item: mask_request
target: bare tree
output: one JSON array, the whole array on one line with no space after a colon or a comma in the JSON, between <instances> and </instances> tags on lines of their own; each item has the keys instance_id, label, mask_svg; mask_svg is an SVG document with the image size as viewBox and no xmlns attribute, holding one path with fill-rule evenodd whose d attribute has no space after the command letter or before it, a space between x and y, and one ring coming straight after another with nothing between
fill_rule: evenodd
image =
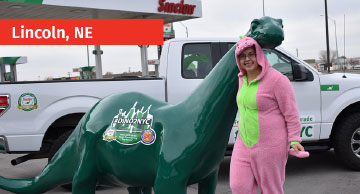
<instances>
[{"instance_id":1,"label":"bare tree","mask_svg":"<svg viewBox=\"0 0 360 194\"><path fill-rule=\"evenodd\" d=\"M360 64L359 60L356 60L352 58L351 58L347 60L348 64L350 64L352 67L353 70L355 66Z\"/></svg>"},{"instance_id":2,"label":"bare tree","mask_svg":"<svg viewBox=\"0 0 360 194\"><path fill-rule=\"evenodd\" d=\"M107 72L104 74L104 78L113 78L114 77L113 74L114 76L113 72Z\"/></svg>"},{"instance_id":3,"label":"bare tree","mask_svg":"<svg viewBox=\"0 0 360 194\"><path fill-rule=\"evenodd\" d=\"M327 63L327 51L325 50L321 50L319 53L319 61L324 64L328 64ZM330 50L329 57L330 66L336 62L336 53L337 55L336 51L334 51ZM325 65L324 70L327 70L327 66Z\"/></svg>"},{"instance_id":4,"label":"bare tree","mask_svg":"<svg viewBox=\"0 0 360 194\"><path fill-rule=\"evenodd\" d=\"M108 76L112 76L113 74L113 72L106 72L105 75Z\"/></svg>"},{"instance_id":5,"label":"bare tree","mask_svg":"<svg viewBox=\"0 0 360 194\"><path fill-rule=\"evenodd\" d=\"M327 62L327 51L325 50L321 50L323 51L320 51L319 55L319 59L321 62L322 63L326 64ZM332 64L336 62L336 51L334 51L330 50L330 54L329 58L330 56L329 62L330 60L330 64Z\"/></svg>"}]
</instances>

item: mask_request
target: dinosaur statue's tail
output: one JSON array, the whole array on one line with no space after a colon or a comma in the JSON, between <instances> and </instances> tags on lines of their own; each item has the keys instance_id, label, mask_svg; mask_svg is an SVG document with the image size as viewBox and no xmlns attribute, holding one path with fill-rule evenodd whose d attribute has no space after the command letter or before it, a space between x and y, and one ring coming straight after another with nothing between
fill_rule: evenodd
<instances>
[{"instance_id":1,"label":"dinosaur statue's tail","mask_svg":"<svg viewBox=\"0 0 360 194\"><path fill-rule=\"evenodd\" d=\"M76 137L79 132L79 126L75 130L64 144L54 156L47 166L43 170L40 175L33 178L23 179L11 179L5 178L0 176L0 188L6 190L16 193L23 194L38 194L43 193L61 184L71 182L75 173L77 162Z\"/></svg>"}]
</instances>

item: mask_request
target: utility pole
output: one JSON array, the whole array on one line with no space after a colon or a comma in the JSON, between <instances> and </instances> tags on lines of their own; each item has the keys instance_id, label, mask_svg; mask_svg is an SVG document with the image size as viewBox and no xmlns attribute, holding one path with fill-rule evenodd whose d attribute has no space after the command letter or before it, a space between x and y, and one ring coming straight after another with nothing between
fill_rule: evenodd
<instances>
[{"instance_id":1,"label":"utility pole","mask_svg":"<svg viewBox=\"0 0 360 194\"><path fill-rule=\"evenodd\" d=\"M328 22L327 7L327 0L324 0L325 4L325 16L326 32L326 38L327 54L327 65L326 65L328 69L328 73L330 73L330 57L329 42L328 27Z\"/></svg>"},{"instance_id":2,"label":"utility pole","mask_svg":"<svg viewBox=\"0 0 360 194\"><path fill-rule=\"evenodd\" d=\"M345 13L344 15L344 71L345 69L346 62L345 51Z\"/></svg>"}]
</instances>

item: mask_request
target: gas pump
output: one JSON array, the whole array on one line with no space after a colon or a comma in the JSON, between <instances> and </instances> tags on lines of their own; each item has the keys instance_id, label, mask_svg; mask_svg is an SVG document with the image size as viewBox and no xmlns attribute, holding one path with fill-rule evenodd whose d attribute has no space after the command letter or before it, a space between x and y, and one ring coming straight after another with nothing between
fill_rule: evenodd
<instances>
[{"instance_id":1,"label":"gas pump","mask_svg":"<svg viewBox=\"0 0 360 194\"><path fill-rule=\"evenodd\" d=\"M95 79L96 77L94 70L93 72L94 68L97 68L94 66L86 66L84 67L80 67L81 71L80 72L80 79Z\"/></svg>"},{"instance_id":2,"label":"gas pump","mask_svg":"<svg viewBox=\"0 0 360 194\"><path fill-rule=\"evenodd\" d=\"M27 57L24 57L20 56L18 57L1 57L0 60L0 82L4 82L7 81L12 82L16 82L17 80L17 78L16 65L21 64L27 63ZM10 72L6 72L6 65L9 65L10 67Z\"/></svg>"}]
</instances>

